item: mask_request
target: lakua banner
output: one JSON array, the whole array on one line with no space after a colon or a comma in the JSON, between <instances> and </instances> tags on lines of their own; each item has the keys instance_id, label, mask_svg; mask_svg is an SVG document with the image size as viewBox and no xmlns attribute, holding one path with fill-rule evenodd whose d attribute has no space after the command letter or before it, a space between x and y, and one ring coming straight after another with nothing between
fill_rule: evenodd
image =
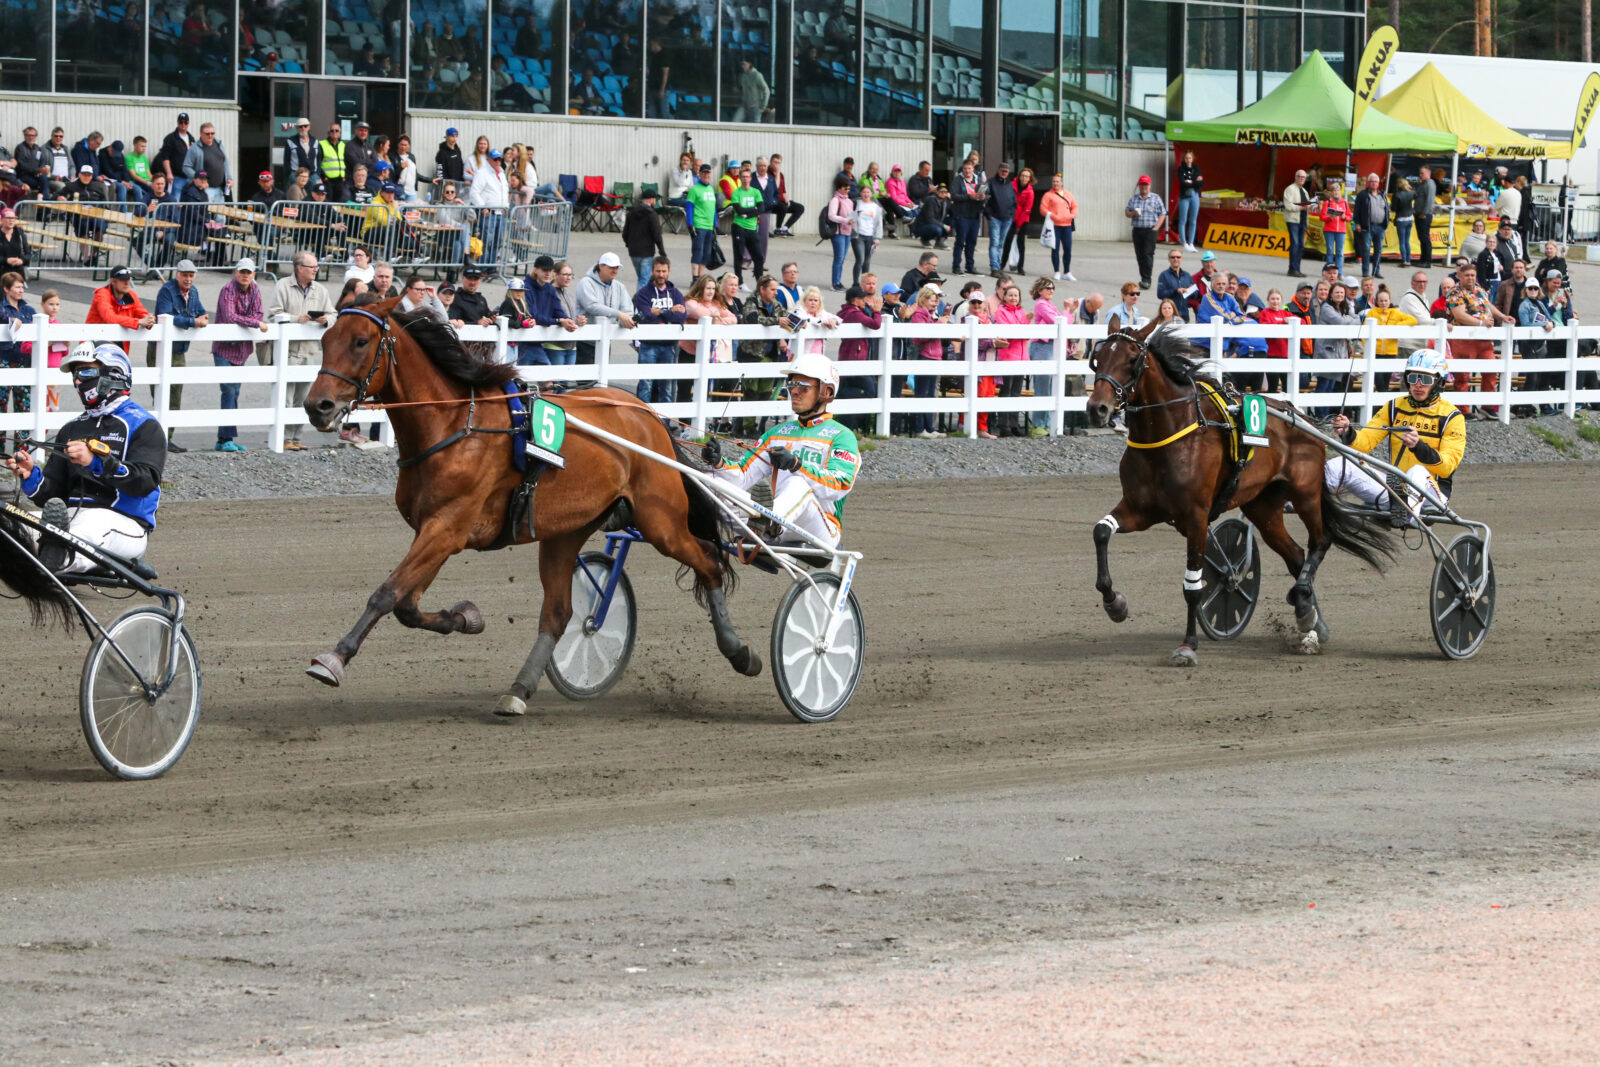
<instances>
[{"instance_id":1,"label":"lakua banner","mask_svg":"<svg viewBox=\"0 0 1600 1067\"><path fill-rule=\"evenodd\" d=\"M1576 155L1597 109L1600 105L1600 72L1592 72L1588 77L1580 93L1571 140L1572 154Z\"/></svg>"},{"instance_id":2,"label":"lakua banner","mask_svg":"<svg viewBox=\"0 0 1600 1067\"><path fill-rule=\"evenodd\" d=\"M1359 62L1357 69L1351 125L1352 138L1377 92L1382 77L1398 47L1398 34L1392 26L1383 26L1373 32Z\"/></svg>"}]
</instances>

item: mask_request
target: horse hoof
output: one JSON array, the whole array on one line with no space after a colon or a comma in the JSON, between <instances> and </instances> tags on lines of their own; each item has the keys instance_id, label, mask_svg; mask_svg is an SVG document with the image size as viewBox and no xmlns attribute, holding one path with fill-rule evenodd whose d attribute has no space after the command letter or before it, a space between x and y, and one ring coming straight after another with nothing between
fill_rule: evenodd
<instances>
[{"instance_id":1,"label":"horse hoof","mask_svg":"<svg viewBox=\"0 0 1600 1067\"><path fill-rule=\"evenodd\" d=\"M344 671L344 663L337 653L322 653L313 658L312 666L306 669L306 673L311 677L331 687L338 687L342 682Z\"/></svg>"},{"instance_id":2,"label":"horse hoof","mask_svg":"<svg viewBox=\"0 0 1600 1067\"><path fill-rule=\"evenodd\" d=\"M1316 629L1311 629L1302 634L1297 647L1300 653L1306 655L1318 655L1321 650L1321 642Z\"/></svg>"},{"instance_id":3,"label":"horse hoof","mask_svg":"<svg viewBox=\"0 0 1600 1067\"><path fill-rule=\"evenodd\" d=\"M759 656L751 646L745 645L729 658L730 663L739 674L749 677L758 677L762 671L762 662Z\"/></svg>"},{"instance_id":4,"label":"horse hoof","mask_svg":"<svg viewBox=\"0 0 1600 1067\"><path fill-rule=\"evenodd\" d=\"M460 602L451 608L451 613L456 619L457 631L466 634L479 634L485 631L485 622L479 609L472 602Z\"/></svg>"},{"instance_id":5,"label":"horse hoof","mask_svg":"<svg viewBox=\"0 0 1600 1067\"><path fill-rule=\"evenodd\" d=\"M1117 624L1126 620L1128 616L1128 602L1124 594L1117 593L1111 601L1102 604L1110 620Z\"/></svg>"},{"instance_id":6,"label":"horse hoof","mask_svg":"<svg viewBox=\"0 0 1600 1067\"><path fill-rule=\"evenodd\" d=\"M1198 658L1196 650L1186 645L1180 645L1170 656L1169 663L1176 667L1195 667L1198 663Z\"/></svg>"},{"instance_id":7,"label":"horse hoof","mask_svg":"<svg viewBox=\"0 0 1600 1067\"><path fill-rule=\"evenodd\" d=\"M514 717L526 715L527 705L525 701L511 694L506 694L500 698L495 708L495 714L505 717Z\"/></svg>"}]
</instances>

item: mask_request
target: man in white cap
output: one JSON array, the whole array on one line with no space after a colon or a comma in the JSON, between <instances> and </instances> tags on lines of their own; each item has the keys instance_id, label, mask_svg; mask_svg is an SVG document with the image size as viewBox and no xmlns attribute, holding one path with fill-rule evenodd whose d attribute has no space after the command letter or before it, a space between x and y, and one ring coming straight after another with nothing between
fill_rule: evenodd
<instances>
[{"instance_id":1,"label":"man in white cap","mask_svg":"<svg viewBox=\"0 0 1600 1067\"><path fill-rule=\"evenodd\" d=\"M23 492L43 506L43 521L119 556L136 560L144 554L155 523L168 440L157 420L130 398L132 371L126 354L116 345L80 343L63 361L61 369L70 375L85 410L55 434L51 456L41 470L26 449L4 459L5 466L20 479ZM66 543L44 537L39 547L39 561L54 572L80 573L94 569L93 559L75 557Z\"/></svg>"},{"instance_id":2,"label":"man in white cap","mask_svg":"<svg viewBox=\"0 0 1600 1067\"><path fill-rule=\"evenodd\" d=\"M613 251L601 255L596 265L578 282L576 296L578 311L593 323L606 319L628 330L637 326L633 311L632 295L617 278L623 262ZM594 363L595 343L579 341L577 345L578 350L577 363Z\"/></svg>"},{"instance_id":3,"label":"man in white cap","mask_svg":"<svg viewBox=\"0 0 1600 1067\"><path fill-rule=\"evenodd\" d=\"M808 352L799 355L788 367L787 392L795 417L772 428L737 462L723 459L719 438L712 436L701 452L716 476L747 490L766 478L773 478L773 511L787 522L802 529L830 547L837 547L842 537L842 508L861 465L855 432L835 420L827 409L837 390L840 378L835 364L822 353Z\"/></svg>"}]
</instances>

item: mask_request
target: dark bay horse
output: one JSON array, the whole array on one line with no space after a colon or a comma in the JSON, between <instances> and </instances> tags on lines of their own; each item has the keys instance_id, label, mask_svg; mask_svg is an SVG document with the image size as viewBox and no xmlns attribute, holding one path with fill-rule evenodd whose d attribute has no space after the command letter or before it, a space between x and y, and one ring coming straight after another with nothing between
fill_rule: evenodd
<instances>
[{"instance_id":1,"label":"dark bay horse","mask_svg":"<svg viewBox=\"0 0 1600 1067\"><path fill-rule=\"evenodd\" d=\"M1183 591L1188 606L1186 636L1170 658L1174 666L1193 666L1197 661L1199 607L1210 523L1225 511L1238 506L1270 546L1283 559L1294 582L1287 599L1294 606L1297 628L1324 641L1328 633L1313 589L1316 571L1330 546L1338 546L1379 570L1393 551L1389 530L1344 508L1324 486L1325 445L1311 435L1276 418L1268 418L1269 447L1258 447L1242 469L1231 458L1229 440L1234 430L1217 394L1204 388L1208 383L1220 391L1223 385L1203 353L1172 330L1157 330L1153 322L1141 330L1116 332L1098 344L1090 362L1096 378L1086 404L1091 423L1102 428L1119 408L1127 416L1128 446L1118 469L1124 498L1093 529L1098 564L1096 585L1109 618L1120 623L1128 616L1127 598L1115 591L1108 564L1108 546L1114 532L1138 532L1158 523L1172 523L1188 542ZM1286 530L1284 503L1291 503L1309 535L1304 551Z\"/></svg>"},{"instance_id":2,"label":"dark bay horse","mask_svg":"<svg viewBox=\"0 0 1600 1067\"><path fill-rule=\"evenodd\" d=\"M509 499L522 480L512 458L511 414L502 389L518 368L483 359L465 349L452 329L423 314L398 312L398 298L344 310L322 339L323 366L303 405L318 430L332 430L360 401L371 398L396 406L390 409L401 463L395 497L397 508L416 534L408 553L372 595L356 625L331 652L316 656L308 674L336 687L373 626L390 611L405 626L443 633L481 633L486 626L479 608L465 601L443 611L422 611L417 603L449 557L463 550L494 547L506 522ZM762 661L737 635L728 616L724 587L733 580L726 555L716 547L721 532L716 505L676 470L572 429L562 445L567 467L546 469L538 481L530 530L519 523L513 543L540 542L539 572L544 594L537 641L496 711L521 715L572 615L571 589L575 563L584 542L622 507L646 541L693 572L696 598L709 609L719 649L740 674L759 675ZM661 420L631 393L596 387L544 398L590 423L674 459L677 449Z\"/></svg>"}]
</instances>

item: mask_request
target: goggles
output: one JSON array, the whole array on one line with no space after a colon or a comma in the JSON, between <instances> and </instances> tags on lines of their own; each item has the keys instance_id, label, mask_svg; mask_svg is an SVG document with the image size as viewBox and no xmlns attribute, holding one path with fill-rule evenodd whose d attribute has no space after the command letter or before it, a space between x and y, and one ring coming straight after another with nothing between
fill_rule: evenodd
<instances>
[{"instance_id":1,"label":"goggles","mask_svg":"<svg viewBox=\"0 0 1600 1067\"><path fill-rule=\"evenodd\" d=\"M1414 385L1423 384L1432 385L1436 379L1434 375L1425 372L1415 371L1406 372L1405 379L1407 385Z\"/></svg>"},{"instance_id":2,"label":"goggles","mask_svg":"<svg viewBox=\"0 0 1600 1067\"><path fill-rule=\"evenodd\" d=\"M786 382L787 388L792 391L799 390L809 390L817 388L819 383L813 379L804 377L789 377Z\"/></svg>"},{"instance_id":3,"label":"goggles","mask_svg":"<svg viewBox=\"0 0 1600 1067\"><path fill-rule=\"evenodd\" d=\"M97 366L88 366L79 364L72 367L72 376L75 381L91 381L98 380L102 375L102 368Z\"/></svg>"}]
</instances>

